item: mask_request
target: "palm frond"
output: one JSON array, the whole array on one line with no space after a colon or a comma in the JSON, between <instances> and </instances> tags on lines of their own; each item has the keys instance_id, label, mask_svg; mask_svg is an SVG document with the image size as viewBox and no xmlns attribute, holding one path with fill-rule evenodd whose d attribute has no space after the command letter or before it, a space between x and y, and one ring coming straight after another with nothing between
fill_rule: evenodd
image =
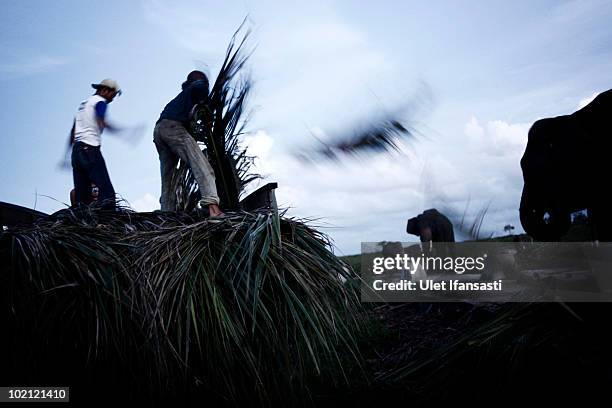
<instances>
[{"instance_id":1,"label":"palm frond","mask_svg":"<svg viewBox=\"0 0 612 408\"><path fill-rule=\"evenodd\" d=\"M0 238L1 287L0 303L11 315L6 328L13 333L12 353L30 356L32 361L14 361L15 367L52 366L55 357L65 359L66 376L84 372L96 372L138 388L151 388L174 395L183 392L187 384L203 383L199 389L187 386L189 393L214 392L222 399L237 400L253 394L264 400L271 398L301 398L307 394L306 379L312 376L330 376L330 367L341 373L347 352L358 366L360 361L355 339L361 307L357 294L343 285L338 276L353 277L349 268L330 251L327 237L298 220L279 217L275 212L233 213L222 219L201 219L185 213L135 213L125 210L119 213L89 207L82 211L64 210L37 223L3 232ZM106 367L104 361L113 361L114 368ZM113 379L97 379L107 384Z\"/></svg>"},{"instance_id":2,"label":"palm frond","mask_svg":"<svg viewBox=\"0 0 612 408\"><path fill-rule=\"evenodd\" d=\"M208 102L197 106L194 112L192 124L192 133L196 140L204 145L206 149L205 153L215 173L216 186L222 208L229 211L238 210L240 196L246 186L261 176L249 172L254 158L248 155L246 149L240 142L246 131L247 118L245 116L246 103L252 87L252 82L249 76L243 73L245 65L251 53L245 50L250 31L245 29L246 20L232 36L219 72L211 89ZM188 167L180 161L172 185L177 197L177 209L190 212L197 204L201 197L199 188Z\"/></svg>"}]
</instances>

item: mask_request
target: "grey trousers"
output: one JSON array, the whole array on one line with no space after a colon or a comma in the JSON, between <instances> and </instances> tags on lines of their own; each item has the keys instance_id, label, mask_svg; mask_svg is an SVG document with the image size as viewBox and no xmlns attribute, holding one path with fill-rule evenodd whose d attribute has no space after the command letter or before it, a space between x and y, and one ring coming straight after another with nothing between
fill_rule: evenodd
<instances>
[{"instance_id":1,"label":"grey trousers","mask_svg":"<svg viewBox=\"0 0 612 408\"><path fill-rule=\"evenodd\" d=\"M176 211L176 197L175 192L171 190L171 184L172 176L176 168L179 158L188 165L191 170L202 195L200 205L204 206L212 204L220 204L216 188L214 171L195 140L180 122L163 119L154 128L154 141L159 155L162 185L160 202L162 211Z\"/></svg>"}]
</instances>

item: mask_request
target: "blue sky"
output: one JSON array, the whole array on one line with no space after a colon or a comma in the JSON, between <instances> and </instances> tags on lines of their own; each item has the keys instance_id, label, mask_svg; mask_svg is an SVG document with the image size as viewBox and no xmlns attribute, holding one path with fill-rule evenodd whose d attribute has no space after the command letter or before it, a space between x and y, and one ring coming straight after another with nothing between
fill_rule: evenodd
<instances>
[{"instance_id":1,"label":"blue sky","mask_svg":"<svg viewBox=\"0 0 612 408\"><path fill-rule=\"evenodd\" d=\"M612 64L612 1L490 1L370 2L362 1L288 2L256 1L191 2L150 0L125 2L43 1L5 2L0 20L0 82L2 135L0 139L0 200L51 212L62 208L72 186L72 173L58 170L75 109L91 92L90 84L107 77L117 79L126 92L109 106L109 117L120 125L145 125L146 133L132 144L105 134L103 138L103 151L115 189L138 210L156 209L160 186L158 157L152 142L152 129L161 109L177 92L187 72L198 67L215 74L233 30L248 15L256 49L248 67L254 80L252 135L244 140L261 159L256 163L269 181L279 181L278 200L294 216L320 218L342 253L357 253L361 241L410 240L404 231L406 219L428 208L446 206L462 212L468 201L470 214L491 201L484 229L501 234L505 223L514 224L519 231L518 210L522 182L519 164L529 126L538 118L569 113L597 93L609 89ZM403 102L425 83L433 98L432 108L417 115L418 128L423 137L417 145L390 156L310 167L295 161L290 153L312 143L311 133L335 134Z\"/></svg>"}]
</instances>

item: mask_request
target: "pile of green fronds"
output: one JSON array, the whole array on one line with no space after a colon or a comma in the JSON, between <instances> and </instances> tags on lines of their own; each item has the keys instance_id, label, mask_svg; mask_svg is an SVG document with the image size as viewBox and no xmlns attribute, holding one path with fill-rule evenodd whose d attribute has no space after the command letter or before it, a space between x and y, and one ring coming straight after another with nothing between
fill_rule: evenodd
<instances>
[{"instance_id":1,"label":"pile of green fronds","mask_svg":"<svg viewBox=\"0 0 612 408\"><path fill-rule=\"evenodd\" d=\"M114 212L91 208L80 212L65 209L39 222L5 231L0 236L1 291L0 306L7 315L2 326L10 345L4 351L11 383L55 383L76 384L75 389L97 386L125 387L124 392L153 396L192 395L200 391L215 394L218 400L237 400L251 394L264 401L307 396L308 377L344 373L342 363L350 356L353 366L361 364L354 337L361 308L357 294L346 288L339 277L351 278L350 269L332 253L326 237L298 220L283 218L274 212L234 213L220 219L199 219L186 214ZM346 382L342 375L331 380Z\"/></svg>"}]
</instances>

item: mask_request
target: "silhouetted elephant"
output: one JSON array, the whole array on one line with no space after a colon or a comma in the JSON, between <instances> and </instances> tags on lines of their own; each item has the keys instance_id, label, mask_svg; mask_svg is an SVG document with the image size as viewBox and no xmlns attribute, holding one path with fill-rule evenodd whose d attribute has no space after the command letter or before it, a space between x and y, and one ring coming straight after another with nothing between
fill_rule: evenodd
<instances>
[{"instance_id":1,"label":"silhouetted elephant","mask_svg":"<svg viewBox=\"0 0 612 408\"><path fill-rule=\"evenodd\" d=\"M444 214L440 213L436 208L426 210L421 214L408 220L406 230L408 234L416 235L420 237L422 253L428 256L437 256L443 258L450 257L454 257L454 248L452 243L455 243L454 231L452 223ZM445 272L444 269L432 268L427 273Z\"/></svg>"},{"instance_id":2,"label":"silhouetted elephant","mask_svg":"<svg viewBox=\"0 0 612 408\"><path fill-rule=\"evenodd\" d=\"M527 147L521 161L524 185L520 206L520 215L521 223L526 232L537 240L548 241L557 241L567 232L571 224L571 212L587 209L594 226L595 238L601 241L612 241L612 226L610 213L612 201L608 197L609 176L612 172L612 163L610 154L612 145L612 89L600 94L588 105L573 114L539 120L534 123L529 131Z\"/></svg>"},{"instance_id":3,"label":"silhouetted elephant","mask_svg":"<svg viewBox=\"0 0 612 408\"><path fill-rule=\"evenodd\" d=\"M422 242L427 242L431 241L436 242L455 242L453 225L449 219L444 214L440 213L436 208L426 210L421 214L416 217L409 219L407 223L406 233L419 236Z\"/></svg>"}]
</instances>

